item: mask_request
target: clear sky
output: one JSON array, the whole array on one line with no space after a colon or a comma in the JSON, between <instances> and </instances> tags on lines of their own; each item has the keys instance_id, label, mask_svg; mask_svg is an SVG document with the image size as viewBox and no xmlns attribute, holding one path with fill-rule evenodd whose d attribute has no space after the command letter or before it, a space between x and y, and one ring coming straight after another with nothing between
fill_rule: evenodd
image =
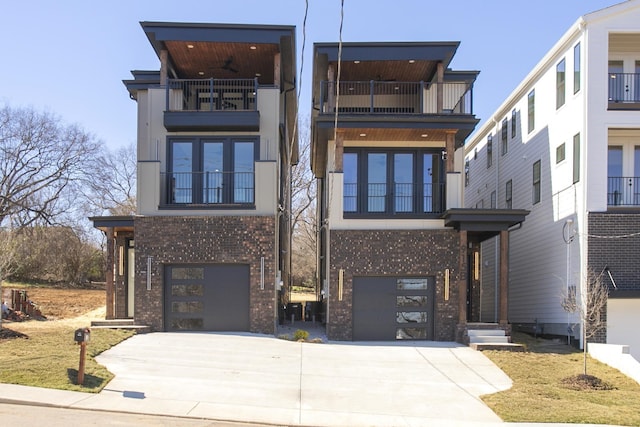
<instances>
[{"instance_id":1,"label":"clear sky","mask_svg":"<svg viewBox=\"0 0 640 427\"><path fill-rule=\"evenodd\" d=\"M77 123L113 148L136 141L136 104L130 98L121 80L131 78L130 70L159 70L159 61L139 24L143 21L201 22L293 25L297 27L298 69L301 65L305 0L180 0L15 0L3 2L0 12L0 102L17 107L27 106L57 114L67 123ZM474 113L485 121L551 47L581 15L619 3L615 0L345 0L342 41L461 41L451 66L454 70L480 70L474 89ZM312 57L313 42L338 42L341 0L309 0L300 109L303 115L309 115Z\"/></svg>"}]
</instances>

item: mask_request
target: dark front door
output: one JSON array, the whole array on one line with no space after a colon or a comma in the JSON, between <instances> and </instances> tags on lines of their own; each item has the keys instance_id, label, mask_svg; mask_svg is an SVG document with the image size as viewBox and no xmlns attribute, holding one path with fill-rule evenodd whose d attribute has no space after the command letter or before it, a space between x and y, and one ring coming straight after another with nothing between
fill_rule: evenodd
<instances>
[{"instance_id":1,"label":"dark front door","mask_svg":"<svg viewBox=\"0 0 640 427\"><path fill-rule=\"evenodd\" d=\"M170 265L165 268L165 330L170 331L249 331L249 266L242 264L209 264L207 265Z\"/></svg>"},{"instance_id":2,"label":"dark front door","mask_svg":"<svg viewBox=\"0 0 640 427\"><path fill-rule=\"evenodd\" d=\"M416 339L428 340L433 339L433 307L434 281L433 277L373 277L363 276L353 278L353 339L357 341L368 340L393 340Z\"/></svg>"}]
</instances>

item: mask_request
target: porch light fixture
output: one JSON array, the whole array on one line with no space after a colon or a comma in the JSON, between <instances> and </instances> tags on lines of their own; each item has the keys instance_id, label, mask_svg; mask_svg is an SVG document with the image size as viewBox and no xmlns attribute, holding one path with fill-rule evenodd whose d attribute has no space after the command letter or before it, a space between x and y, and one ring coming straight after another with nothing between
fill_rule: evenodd
<instances>
[{"instance_id":1,"label":"porch light fixture","mask_svg":"<svg viewBox=\"0 0 640 427\"><path fill-rule=\"evenodd\" d=\"M360 64L360 60L354 60L354 64Z\"/></svg>"},{"instance_id":2,"label":"porch light fixture","mask_svg":"<svg viewBox=\"0 0 640 427\"><path fill-rule=\"evenodd\" d=\"M338 300L341 301L343 300L343 289L344 275L344 271L343 269L339 269L338 276Z\"/></svg>"},{"instance_id":3,"label":"porch light fixture","mask_svg":"<svg viewBox=\"0 0 640 427\"><path fill-rule=\"evenodd\" d=\"M410 65L411 64L415 63L415 61L416 60L412 59L410 60L409 61Z\"/></svg>"},{"instance_id":4,"label":"porch light fixture","mask_svg":"<svg viewBox=\"0 0 640 427\"><path fill-rule=\"evenodd\" d=\"M361 137L365 137L368 135L365 133L360 133L359 136Z\"/></svg>"},{"instance_id":5,"label":"porch light fixture","mask_svg":"<svg viewBox=\"0 0 640 427\"><path fill-rule=\"evenodd\" d=\"M428 134L421 134L422 139L423 138L427 138L428 136Z\"/></svg>"},{"instance_id":6,"label":"porch light fixture","mask_svg":"<svg viewBox=\"0 0 640 427\"><path fill-rule=\"evenodd\" d=\"M260 77L263 75L260 73L255 73L255 77Z\"/></svg>"},{"instance_id":7,"label":"porch light fixture","mask_svg":"<svg viewBox=\"0 0 640 427\"><path fill-rule=\"evenodd\" d=\"M479 257L479 253L480 252L476 251L474 253L474 280L479 280L479 274L480 264Z\"/></svg>"},{"instance_id":8,"label":"porch light fixture","mask_svg":"<svg viewBox=\"0 0 640 427\"><path fill-rule=\"evenodd\" d=\"M257 48L257 46L253 45L251 45L250 48L252 50L256 50Z\"/></svg>"},{"instance_id":9,"label":"porch light fixture","mask_svg":"<svg viewBox=\"0 0 640 427\"><path fill-rule=\"evenodd\" d=\"M199 71L198 73L201 77L202 76L205 74L203 71Z\"/></svg>"},{"instance_id":10,"label":"porch light fixture","mask_svg":"<svg viewBox=\"0 0 640 427\"><path fill-rule=\"evenodd\" d=\"M119 251L118 256L119 258L118 272L121 277L124 273L124 246L119 246Z\"/></svg>"},{"instance_id":11,"label":"porch light fixture","mask_svg":"<svg viewBox=\"0 0 640 427\"><path fill-rule=\"evenodd\" d=\"M194 47L194 45L192 44L187 44L187 48L189 49L193 49Z\"/></svg>"},{"instance_id":12,"label":"porch light fixture","mask_svg":"<svg viewBox=\"0 0 640 427\"><path fill-rule=\"evenodd\" d=\"M448 301L450 297L450 271L449 269L445 269L444 274L444 301Z\"/></svg>"}]
</instances>

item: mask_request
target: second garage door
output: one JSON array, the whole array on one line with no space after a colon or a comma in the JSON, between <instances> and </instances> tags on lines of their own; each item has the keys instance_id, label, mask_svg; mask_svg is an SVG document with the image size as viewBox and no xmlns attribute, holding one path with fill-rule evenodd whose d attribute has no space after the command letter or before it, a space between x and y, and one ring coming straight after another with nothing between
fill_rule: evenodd
<instances>
[{"instance_id":1,"label":"second garage door","mask_svg":"<svg viewBox=\"0 0 640 427\"><path fill-rule=\"evenodd\" d=\"M249 265L221 264L212 265L170 265L165 268L165 327L167 331L249 331Z\"/></svg>"},{"instance_id":2,"label":"second garage door","mask_svg":"<svg viewBox=\"0 0 640 427\"><path fill-rule=\"evenodd\" d=\"M420 339L427 340L433 339L433 311L434 277L413 278L401 277L353 277L353 340L373 340Z\"/></svg>"}]
</instances>

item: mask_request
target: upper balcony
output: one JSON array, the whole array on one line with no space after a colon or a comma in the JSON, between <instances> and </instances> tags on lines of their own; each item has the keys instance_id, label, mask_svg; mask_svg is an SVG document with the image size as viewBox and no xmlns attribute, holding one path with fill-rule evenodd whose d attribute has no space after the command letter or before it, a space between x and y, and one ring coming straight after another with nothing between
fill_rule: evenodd
<instances>
[{"instance_id":1,"label":"upper balcony","mask_svg":"<svg viewBox=\"0 0 640 427\"><path fill-rule=\"evenodd\" d=\"M621 73L609 73L608 93L609 107L610 110L635 110L640 109L640 73Z\"/></svg>"},{"instance_id":2,"label":"upper balcony","mask_svg":"<svg viewBox=\"0 0 640 427\"><path fill-rule=\"evenodd\" d=\"M169 131L214 131L218 130L235 131L258 131L260 118L257 106L259 87L257 78L251 79L212 79L169 79L166 88L166 106L164 116L164 126Z\"/></svg>"},{"instance_id":3,"label":"upper balcony","mask_svg":"<svg viewBox=\"0 0 640 427\"><path fill-rule=\"evenodd\" d=\"M640 206L640 177L608 177L607 204L610 207L636 207Z\"/></svg>"},{"instance_id":4,"label":"upper balcony","mask_svg":"<svg viewBox=\"0 0 640 427\"><path fill-rule=\"evenodd\" d=\"M321 81L320 114L335 114L337 105L338 112L342 114L369 115L469 115L473 114L472 108L473 100L472 82L465 81L457 82L448 81L439 83L417 82L387 82L370 80L372 81L342 81L338 83L331 81Z\"/></svg>"}]
</instances>

